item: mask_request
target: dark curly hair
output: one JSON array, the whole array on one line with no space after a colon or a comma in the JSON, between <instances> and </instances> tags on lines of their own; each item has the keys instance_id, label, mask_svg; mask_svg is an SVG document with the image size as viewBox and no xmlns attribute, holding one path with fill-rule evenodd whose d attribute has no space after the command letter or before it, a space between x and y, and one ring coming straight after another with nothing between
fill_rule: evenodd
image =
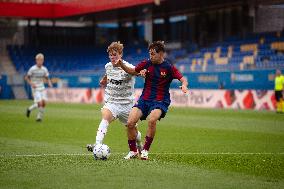
<instances>
[{"instance_id":1,"label":"dark curly hair","mask_svg":"<svg viewBox=\"0 0 284 189\"><path fill-rule=\"evenodd\" d=\"M148 50L153 49L158 53L162 51L163 52L165 52L165 46L164 41L155 41L153 42L149 45Z\"/></svg>"}]
</instances>

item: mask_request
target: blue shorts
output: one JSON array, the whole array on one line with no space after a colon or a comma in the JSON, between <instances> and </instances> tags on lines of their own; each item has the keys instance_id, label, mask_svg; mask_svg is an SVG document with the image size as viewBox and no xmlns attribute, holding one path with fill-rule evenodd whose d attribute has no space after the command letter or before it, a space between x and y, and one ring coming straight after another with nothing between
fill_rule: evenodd
<instances>
[{"instance_id":1,"label":"blue shorts","mask_svg":"<svg viewBox=\"0 0 284 189\"><path fill-rule=\"evenodd\" d=\"M141 120L145 120L149 114L150 114L152 110L156 109L160 109L162 112L162 113L159 119L164 118L168 110L168 106L171 104L165 102L159 101L149 101L141 99L137 100L139 101L132 107L136 107L140 109L141 110L143 115L142 116L140 119Z\"/></svg>"}]
</instances>

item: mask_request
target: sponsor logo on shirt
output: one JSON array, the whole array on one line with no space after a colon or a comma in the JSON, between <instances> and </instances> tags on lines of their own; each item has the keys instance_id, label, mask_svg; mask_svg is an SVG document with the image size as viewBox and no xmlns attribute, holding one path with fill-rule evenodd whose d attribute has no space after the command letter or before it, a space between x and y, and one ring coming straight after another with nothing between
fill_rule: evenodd
<instances>
[{"instance_id":1,"label":"sponsor logo on shirt","mask_svg":"<svg viewBox=\"0 0 284 189\"><path fill-rule=\"evenodd\" d=\"M167 75L165 71L161 71L160 74L162 77L166 77Z\"/></svg>"}]
</instances>

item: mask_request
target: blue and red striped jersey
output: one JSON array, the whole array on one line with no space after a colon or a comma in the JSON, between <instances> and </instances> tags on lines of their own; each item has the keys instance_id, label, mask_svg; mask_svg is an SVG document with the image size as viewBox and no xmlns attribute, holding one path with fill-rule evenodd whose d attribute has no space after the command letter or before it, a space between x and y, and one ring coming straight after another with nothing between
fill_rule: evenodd
<instances>
[{"instance_id":1,"label":"blue and red striped jersey","mask_svg":"<svg viewBox=\"0 0 284 189\"><path fill-rule=\"evenodd\" d=\"M170 95L169 91L170 85L173 79L177 79L180 80L183 76L174 65L165 60L163 63L159 64L153 64L150 60L146 60L141 62L135 67L135 70L138 74L141 70L145 69L147 70L146 77L142 94L140 97L144 100L148 100L161 101L168 103L170 103Z\"/></svg>"}]
</instances>

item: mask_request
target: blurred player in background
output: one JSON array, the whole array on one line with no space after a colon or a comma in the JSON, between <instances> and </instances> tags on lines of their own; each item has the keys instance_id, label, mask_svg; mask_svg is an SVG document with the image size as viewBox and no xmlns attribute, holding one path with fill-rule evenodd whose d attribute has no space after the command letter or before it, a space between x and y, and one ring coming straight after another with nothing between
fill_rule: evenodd
<instances>
[{"instance_id":1,"label":"blurred player in background","mask_svg":"<svg viewBox=\"0 0 284 189\"><path fill-rule=\"evenodd\" d=\"M44 56L41 52L35 56L35 58L36 64L30 68L25 78L31 87L34 100L34 104L29 107L26 111L26 116L29 117L32 110L36 109L37 107L39 110L37 116L36 121L40 122L43 119L44 109L46 105L47 97L44 84L44 79L46 79L48 83L49 87L52 87L52 84L49 78L49 73L46 67L43 66L44 60Z\"/></svg>"},{"instance_id":2,"label":"blurred player in background","mask_svg":"<svg viewBox=\"0 0 284 189\"><path fill-rule=\"evenodd\" d=\"M134 106L131 111L129 116L127 125L128 129L128 142L130 151L126 157L125 155L125 159L129 159L138 157L137 149L135 143L136 132L135 131L135 126L139 120L139 119L144 120L148 117L148 127L142 152L141 153L141 159L148 160L148 152L156 132L156 122L162 118L164 118L166 114L171 101L170 98L169 88L171 83L173 79L178 79L182 83L181 90L186 94L188 90L187 86L188 82L177 69L176 67L165 60L165 47L164 42L160 41L156 41L149 45L148 51L149 49L150 60L144 61L138 64L135 68L129 67L120 60L117 63L123 70L132 75L136 75L142 71L144 71L146 77L143 91L138 102Z\"/></svg>"},{"instance_id":3,"label":"blurred player in background","mask_svg":"<svg viewBox=\"0 0 284 189\"><path fill-rule=\"evenodd\" d=\"M100 82L100 86L105 86L105 94L104 99L105 103L102 109L102 119L100 123L97 131L96 140L96 144L102 144L108 128L109 124L118 118L122 124L126 126L129 114L134 104L134 91L135 77L127 73L120 68L114 64L123 57L123 45L119 42L114 42L110 44L107 50L109 56L110 62L105 65L106 74L105 75ZM133 127L135 134L135 143L138 149L142 149L141 134L137 129L137 125ZM93 151L94 145L88 144L86 149L89 151ZM134 68L134 66L123 60L123 64L128 65L126 66Z\"/></svg>"},{"instance_id":4,"label":"blurred player in background","mask_svg":"<svg viewBox=\"0 0 284 189\"><path fill-rule=\"evenodd\" d=\"M276 112L279 113L284 113L284 102L283 97L284 81L284 77L281 73L281 70L277 69L276 71L275 82L275 88L274 86L275 94L277 108Z\"/></svg>"}]
</instances>

